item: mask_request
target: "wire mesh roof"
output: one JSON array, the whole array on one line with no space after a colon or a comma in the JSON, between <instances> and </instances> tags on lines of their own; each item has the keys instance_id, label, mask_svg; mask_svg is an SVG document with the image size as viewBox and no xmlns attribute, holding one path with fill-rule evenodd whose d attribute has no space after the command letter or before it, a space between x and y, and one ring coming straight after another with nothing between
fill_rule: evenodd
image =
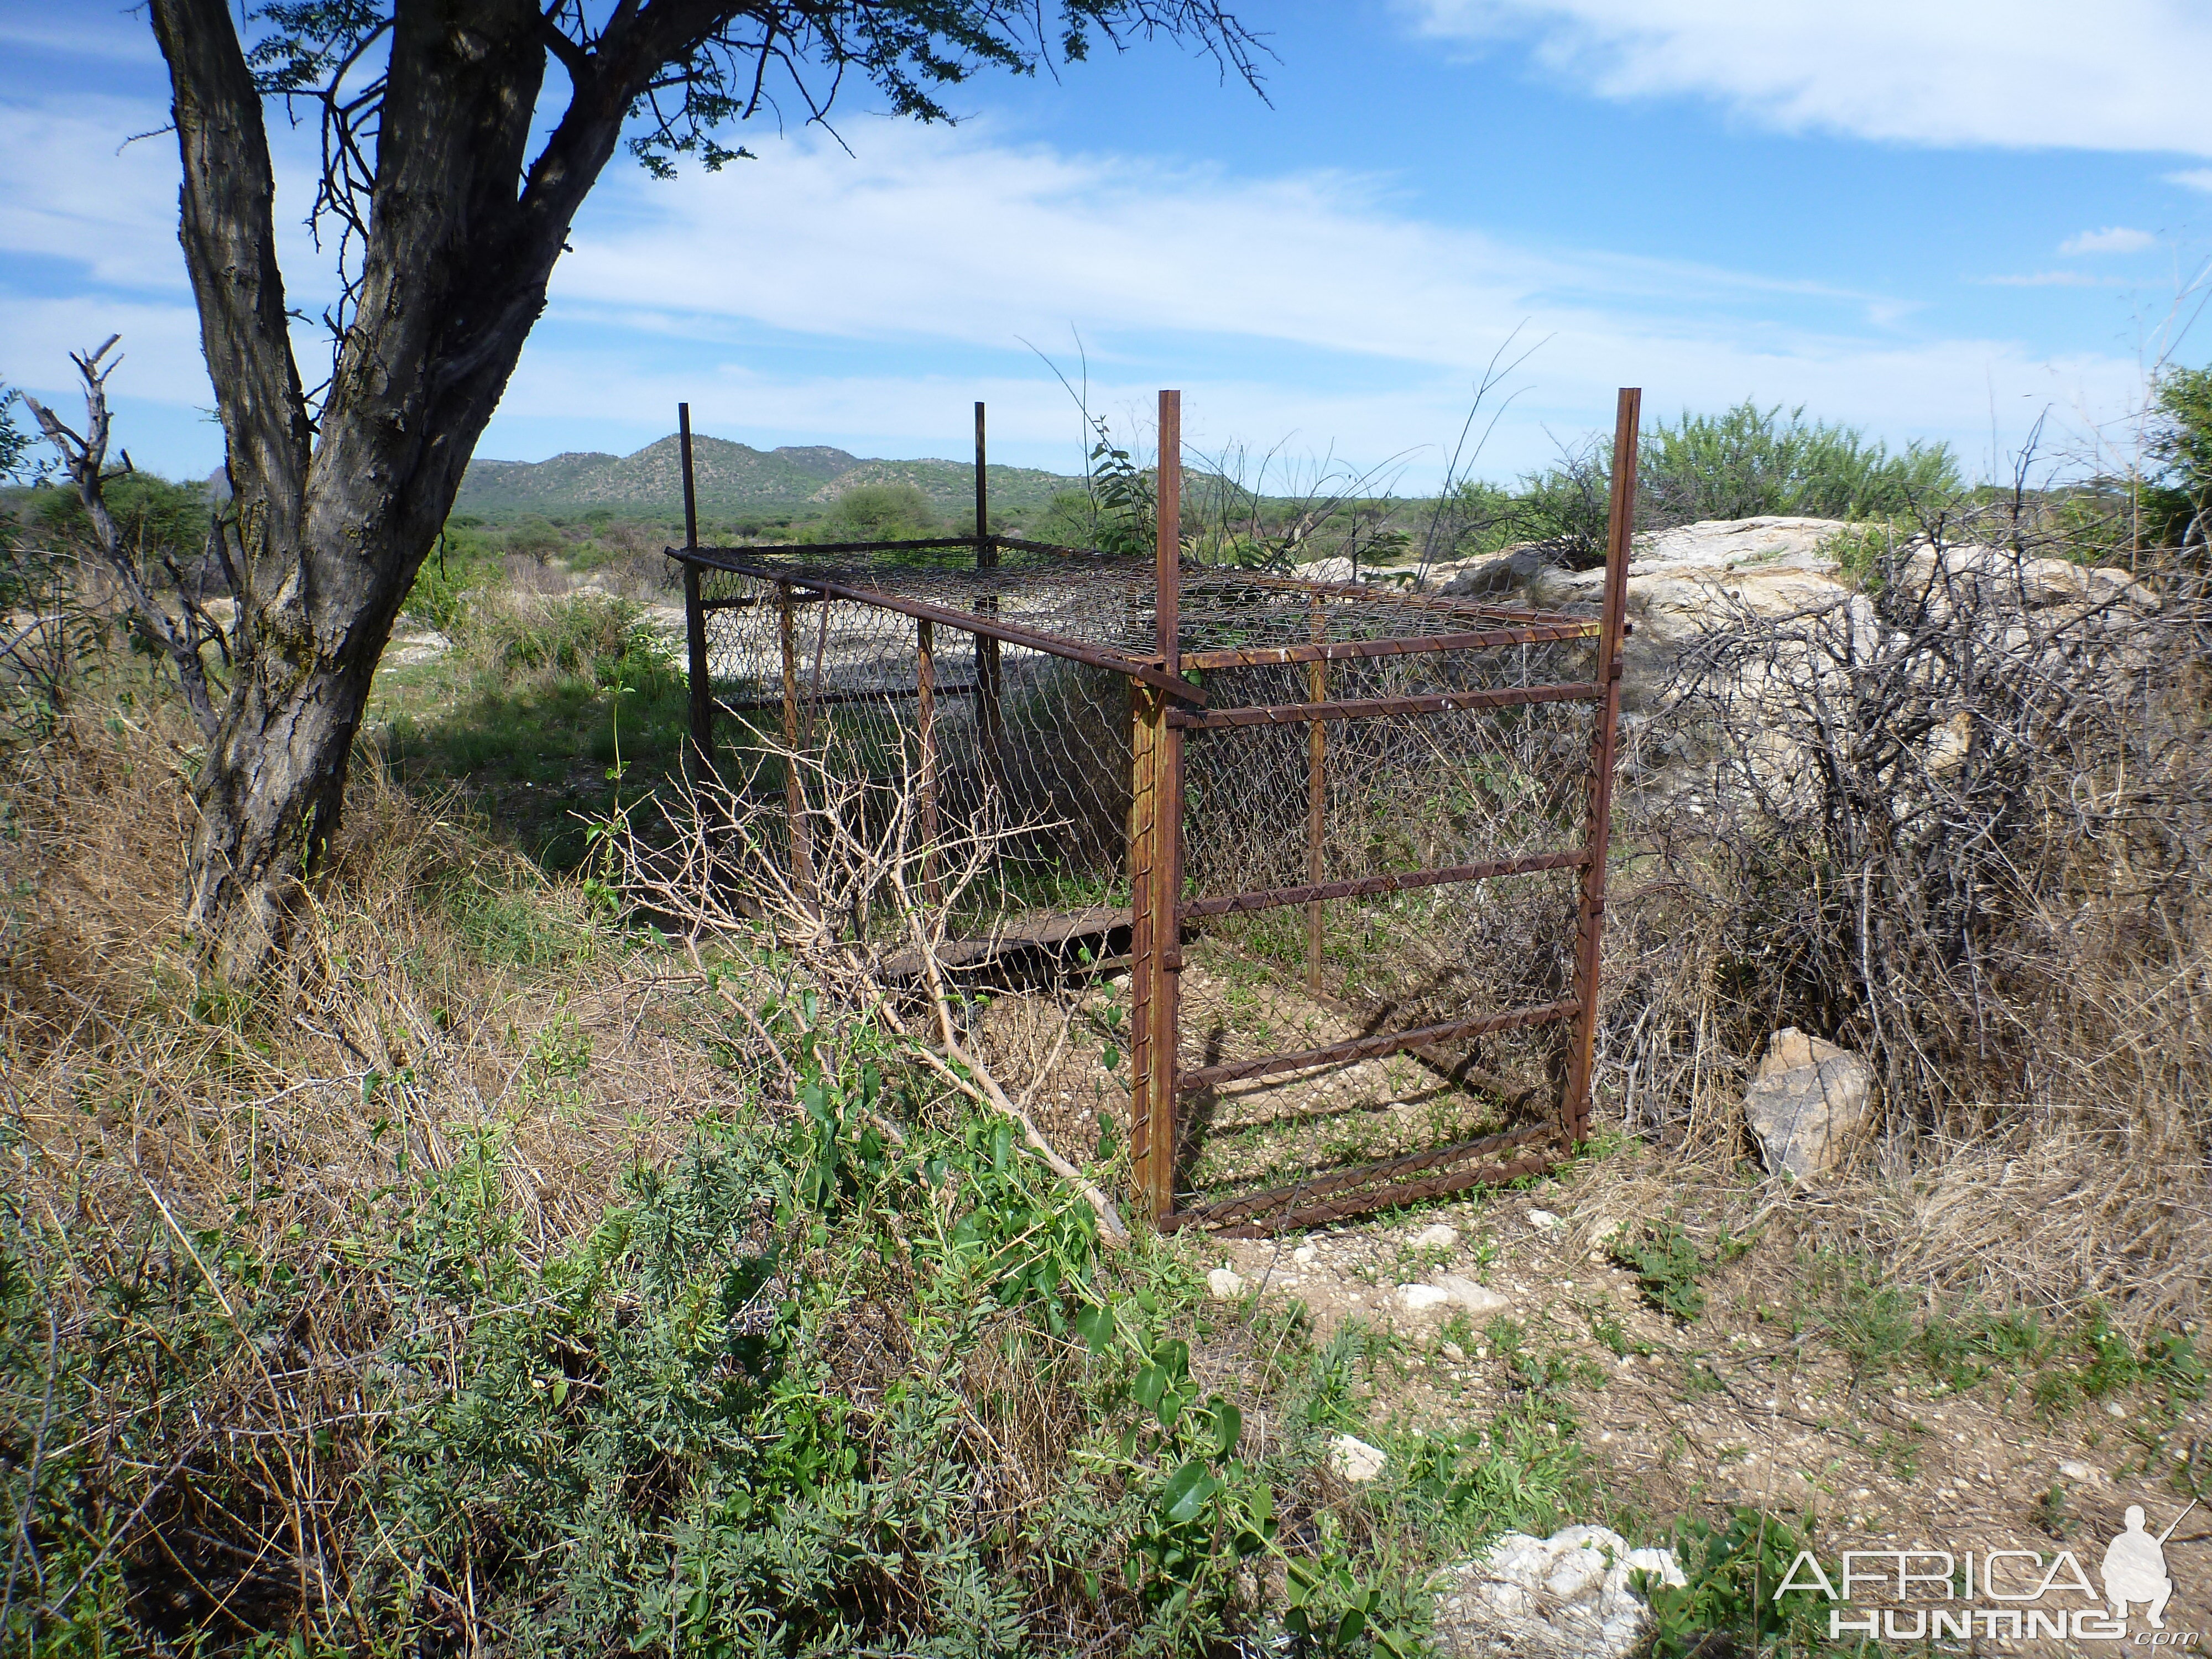
<instances>
[{"instance_id":1,"label":"wire mesh roof","mask_svg":"<svg viewBox=\"0 0 2212 1659\"><path fill-rule=\"evenodd\" d=\"M1160 659L1154 561L994 536L922 541L670 550L707 569L866 602L962 626L986 615L1002 629L1035 636L1029 642L1087 661L1137 664ZM1595 617L1540 612L1377 584L1331 583L1186 561L1181 570L1177 649L1185 665L1206 666L1440 648L1530 643L1595 636L1600 624Z\"/></svg>"}]
</instances>

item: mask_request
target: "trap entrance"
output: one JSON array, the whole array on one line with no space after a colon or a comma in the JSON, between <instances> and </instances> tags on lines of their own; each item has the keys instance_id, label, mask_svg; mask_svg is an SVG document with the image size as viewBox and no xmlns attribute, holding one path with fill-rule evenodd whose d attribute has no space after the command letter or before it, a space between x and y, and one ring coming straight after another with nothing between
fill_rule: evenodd
<instances>
[{"instance_id":1,"label":"trap entrance","mask_svg":"<svg viewBox=\"0 0 2212 1659\"><path fill-rule=\"evenodd\" d=\"M1606 589L1595 615L1535 611L1376 583L1334 583L1192 560L1181 544L1180 394L1159 394L1158 545L1148 559L990 533L983 404L976 404L975 533L924 540L734 548L698 545L687 408L681 416L687 538L682 549L694 763L783 801L793 875L803 882L809 856L805 782L799 769L735 764L759 734L850 775L913 783L924 842L950 843L985 818L1023 828L995 842L994 880L963 887L935 964L951 974L1089 972L1126 961L1128 1124L1136 1204L1158 1225L1253 1234L1298 1227L1541 1171L1587 1138L1639 394L1623 390L1617 411ZM889 977L925 963L885 957Z\"/></svg>"}]
</instances>

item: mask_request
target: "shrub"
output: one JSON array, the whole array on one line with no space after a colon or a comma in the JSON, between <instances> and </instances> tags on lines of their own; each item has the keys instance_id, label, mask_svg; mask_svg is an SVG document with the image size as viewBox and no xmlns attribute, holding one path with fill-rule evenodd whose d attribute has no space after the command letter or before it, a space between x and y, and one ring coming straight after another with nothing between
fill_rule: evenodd
<instances>
[{"instance_id":1,"label":"shrub","mask_svg":"<svg viewBox=\"0 0 2212 1659\"><path fill-rule=\"evenodd\" d=\"M909 483L860 484L842 495L805 538L810 541L884 540L923 539L943 533L936 510L921 489Z\"/></svg>"},{"instance_id":2,"label":"shrub","mask_svg":"<svg viewBox=\"0 0 2212 1659\"><path fill-rule=\"evenodd\" d=\"M1763 411L1748 399L1719 416L1683 416L1673 424L1662 421L1642 435L1638 483L1644 516L1661 525L1773 514L1852 519L1910 514L1945 503L1962 490L1955 459L1947 445L1911 442L1898 455L1850 426L1805 422L1802 405L1783 421L1779 404Z\"/></svg>"}]
</instances>

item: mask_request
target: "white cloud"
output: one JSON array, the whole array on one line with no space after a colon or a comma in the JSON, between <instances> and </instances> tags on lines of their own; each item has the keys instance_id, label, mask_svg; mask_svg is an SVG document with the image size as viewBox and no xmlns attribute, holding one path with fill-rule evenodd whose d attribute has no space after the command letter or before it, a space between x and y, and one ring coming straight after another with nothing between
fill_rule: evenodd
<instances>
[{"instance_id":1,"label":"white cloud","mask_svg":"<svg viewBox=\"0 0 2212 1659\"><path fill-rule=\"evenodd\" d=\"M2084 231L2061 244L2059 252L2066 255L2124 254L2144 252L2157 246L2157 239L2152 234L2138 229L2122 227L2111 227L2100 229Z\"/></svg>"},{"instance_id":2,"label":"white cloud","mask_svg":"<svg viewBox=\"0 0 2212 1659\"><path fill-rule=\"evenodd\" d=\"M2212 167L2179 171L2165 175L2166 181L2199 192L2212 193Z\"/></svg>"},{"instance_id":3,"label":"white cloud","mask_svg":"<svg viewBox=\"0 0 2212 1659\"><path fill-rule=\"evenodd\" d=\"M1746 118L1789 131L1814 130L1922 144L2168 151L2212 156L2212 126L2204 120L2202 88L2212 78L2212 10L2187 0L1408 0L1426 32L1472 43L1526 40L1547 68L1614 98L1692 94L1713 98Z\"/></svg>"},{"instance_id":4,"label":"white cloud","mask_svg":"<svg viewBox=\"0 0 2212 1659\"><path fill-rule=\"evenodd\" d=\"M142 289L174 289L184 282L185 270L176 229L179 158L174 137L165 135L125 144L125 138L166 125L167 111L145 101L87 95L61 102L0 104L0 151L9 157L7 189L0 194L0 250L78 262L95 282Z\"/></svg>"},{"instance_id":5,"label":"white cloud","mask_svg":"<svg viewBox=\"0 0 2212 1659\"><path fill-rule=\"evenodd\" d=\"M529 353L508 409L594 406L636 389L641 422L690 396L705 423L712 386L727 390L717 422L850 433L956 434L961 397L989 398L995 431L1058 441L1072 426L1063 393L1013 356L1023 337L1060 354L1072 322L1088 340L1103 403L1142 410L1153 386L1181 384L1196 441L1271 440L1289 430L1368 460L1435 441L1455 429L1467 388L1508 335L1547 342L1522 377L1537 388L1502 428L1493 463L1517 468L1549 453L1545 423L1566 433L1604 422L1615 385L1642 383L1656 410L1715 407L1748 394L1799 403L1893 436L1929 435L1985 445L1992 398L2124 398L2136 373L2130 362L2089 353L2055 368L2003 339L1904 337L1888 298L1767 280L1716 268L1515 243L1387 211L1373 182L1347 173L1254 179L1006 145L981 126L956 132L877 131L858 158L808 139L775 147L762 162L665 186L610 178L556 276L547 341L619 330L641 343L628 368ZM810 339L848 362L873 350L883 368L816 375L769 368L789 355L762 349L763 328ZM974 363L976 383L939 370L948 359ZM900 374L919 355L930 372Z\"/></svg>"}]
</instances>

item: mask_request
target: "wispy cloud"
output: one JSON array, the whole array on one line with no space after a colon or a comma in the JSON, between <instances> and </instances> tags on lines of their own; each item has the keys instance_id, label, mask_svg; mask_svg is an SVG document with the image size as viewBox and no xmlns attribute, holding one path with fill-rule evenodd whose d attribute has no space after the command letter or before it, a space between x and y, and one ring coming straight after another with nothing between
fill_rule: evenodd
<instances>
[{"instance_id":1,"label":"wispy cloud","mask_svg":"<svg viewBox=\"0 0 2212 1659\"><path fill-rule=\"evenodd\" d=\"M1492 234L1406 213L1392 181L1345 170L1261 175L1011 143L986 120L956 131L876 127L856 157L809 135L767 148L763 161L663 185L617 168L590 201L483 453L531 457L565 447L626 447L665 431L675 400L690 398L703 428L759 441L836 441L886 454L943 452L966 397L986 396L1008 459L1066 465L1076 434L1065 396L1022 342L1072 358L1070 325L1085 339L1098 407L1140 419L1153 386L1182 385L1195 442L1281 438L1367 461L1415 451L1411 481L1434 472L1433 445L1456 428L1471 382L1509 336L1541 344L1486 466L1510 471L1547 459L1553 439L1604 422L1617 385L1642 384L1655 410L1721 406L1746 395L1806 404L1887 435L1984 441L1991 396L2108 404L2132 385L2132 364L2094 352L2054 363L2007 339L1914 335L1912 298ZM146 125L142 108L73 112L57 100L0 112L0 141L32 159L0 199L0 329L9 379L65 393L65 352L121 327L132 361L117 390L188 410L210 401L173 228L176 152L167 140L115 150L113 134ZM296 227L307 160L279 128L280 213L292 301L312 313L328 265ZM214 433L192 420L179 427L196 447L161 465L204 472L218 453ZM325 349L302 324L302 371L319 379Z\"/></svg>"},{"instance_id":2,"label":"wispy cloud","mask_svg":"<svg viewBox=\"0 0 2212 1659\"><path fill-rule=\"evenodd\" d=\"M2179 171L2165 175L2166 181L2199 192L2212 193L2212 167Z\"/></svg>"},{"instance_id":3,"label":"wispy cloud","mask_svg":"<svg viewBox=\"0 0 2212 1659\"><path fill-rule=\"evenodd\" d=\"M2069 255L2124 254L2143 252L2158 246L2157 238L2148 232L2126 227L2109 227L2104 228L2082 232L2062 243L2058 252Z\"/></svg>"},{"instance_id":4,"label":"wispy cloud","mask_svg":"<svg viewBox=\"0 0 2212 1659\"><path fill-rule=\"evenodd\" d=\"M1826 130L1869 138L1928 144L2168 151L2212 156L2212 127L2203 120L2202 88L2212 76L2212 14L2193 0L1853 0L1848 4L1775 3L1773 0L1409 0L1422 27L1436 35L1474 44L1525 40L1545 66L1616 99L1687 94L1714 98L1744 117L1787 131Z\"/></svg>"},{"instance_id":5,"label":"wispy cloud","mask_svg":"<svg viewBox=\"0 0 2212 1659\"><path fill-rule=\"evenodd\" d=\"M2027 288L2062 287L2066 288L2092 288L2112 285L2118 279L2099 276L2078 271L2060 270L2022 274L1996 275L1967 279L1978 285Z\"/></svg>"}]
</instances>

